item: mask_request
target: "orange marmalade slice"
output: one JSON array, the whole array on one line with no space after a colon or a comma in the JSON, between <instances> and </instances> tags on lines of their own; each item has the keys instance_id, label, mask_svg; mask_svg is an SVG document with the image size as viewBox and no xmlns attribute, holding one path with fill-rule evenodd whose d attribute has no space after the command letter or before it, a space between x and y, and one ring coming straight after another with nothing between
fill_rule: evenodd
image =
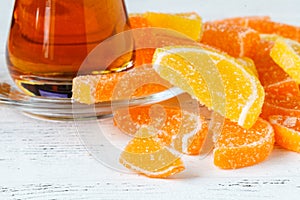
<instances>
[{"instance_id":1,"label":"orange marmalade slice","mask_svg":"<svg viewBox=\"0 0 300 200\"><path fill-rule=\"evenodd\" d=\"M288 74L299 84L300 82L300 43L297 42L289 39L279 37L275 42L275 43L271 50L270 55L275 62Z\"/></svg>"},{"instance_id":2,"label":"orange marmalade slice","mask_svg":"<svg viewBox=\"0 0 300 200\"><path fill-rule=\"evenodd\" d=\"M300 96L286 95L277 96L271 95L266 95L265 101L262 110L261 117L267 120L270 116L275 115L282 115L300 117Z\"/></svg>"},{"instance_id":3,"label":"orange marmalade slice","mask_svg":"<svg viewBox=\"0 0 300 200\"><path fill-rule=\"evenodd\" d=\"M128 71L123 72L106 74L100 75L93 75L79 76L73 79L73 99L78 102L86 104L92 104L107 101L111 101L114 96L114 92L117 92L121 94L127 94L127 88L134 84L138 85L138 82L145 80L145 74L149 80L153 81L153 83L149 83L136 88L136 89L131 95L131 97L137 97L146 96L154 93L163 91L171 85L168 82L164 80L153 70L152 66L142 66L144 67L135 68ZM126 87L115 87L119 83L125 83ZM115 91L116 88L119 91Z\"/></svg>"},{"instance_id":4,"label":"orange marmalade slice","mask_svg":"<svg viewBox=\"0 0 300 200\"><path fill-rule=\"evenodd\" d=\"M277 144L287 149L300 153L300 118L298 117L286 116L276 115L274 116L270 116L269 121L270 119L270 123L273 125L275 132L275 140Z\"/></svg>"},{"instance_id":5,"label":"orange marmalade slice","mask_svg":"<svg viewBox=\"0 0 300 200\"><path fill-rule=\"evenodd\" d=\"M274 143L274 132L272 126L268 122L263 120L259 118L251 129L246 130L239 126L235 123L228 120L225 121L222 131L220 135L216 136L216 140L214 152L214 164L219 167L223 169L232 169L244 167L253 165L263 161L269 156L272 151Z\"/></svg>"},{"instance_id":6,"label":"orange marmalade slice","mask_svg":"<svg viewBox=\"0 0 300 200\"><path fill-rule=\"evenodd\" d=\"M161 77L167 80L172 84L184 90L194 97L202 104L231 120L236 122L245 128L250 128L255 122L260 114L264 99L264 90L255 74L240 62L233 58L225 54L198 46L171 46L163 48L158 48L154 54L153 63L155 69Z\"/></svg>"},{"instance_id":7,"label":"orange marmalade slice","mask_svg":"<svg viewBox=\"0 0 300 200\"><path fill-rule=\"evenodd\" d=\"M137 132L135 136L128 144L125 148L120 157L120 163L126 167L141 174L154 178L165 178L180 172L184 170L185 168L182 161L178 155L166 147L161 144L157 139L155 135L155 130L149 126L147 127L143 127Z\"/></svg>"},{"instance_id":8,"label":"orange marmalade slice","mask_svg":"<svg viewBox=\"0 0 300 200\"><path fill-rule=\"evenodd\" d=\"M215 47L227 53L232 56L237 57L251 56L254 52L253 53L253 49L257 44L260 40L258 32L250 28L239 26L232 25L228 24L222 24L210 22L204 23L204 29L203 36L201 42L208 45Z\"/></svg>"},{"instance_id":9,"label":"orange marmalade slice","mask_svg":"<svg viewBox=\"0 0 300 200\"><path fill-rule=\"evenodd\" d=\"M224 19L216 21L213 22L216 23L222 23L220 24L226 23L226 24L242 26L251 28L261 33L268 34L275 34L300 42L300 27L284 23L283 23L272 21L270 17L266 16L252 16L248 17L240 17Z\"/></svg>"}]
</instances>

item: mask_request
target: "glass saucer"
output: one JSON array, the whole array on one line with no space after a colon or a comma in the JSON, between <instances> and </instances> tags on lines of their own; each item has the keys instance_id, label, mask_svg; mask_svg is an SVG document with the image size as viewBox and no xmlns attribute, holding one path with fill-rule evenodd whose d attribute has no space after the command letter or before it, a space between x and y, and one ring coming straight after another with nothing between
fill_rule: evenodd
<instances>
[{"instance_id":1,"label":"glass saucer","mask_svg":"<svg viewBox=\"0 0 300 200\"><path fill-rule=\"evenodd\" d=\"M112 117L112 103L115 106L133 106L151 104L166 100L176 96L184 92L178 88L174 87L164 91L147 96L137 98L128 100L120 100L112 102L108 101L90 105L82 104L78 103L71 99L67 98L47 98L43 97L29 96L20 91L13 83L9 80L8 75L0 74L0 104L13 107L25 113L36 117L55 120L70 120L77 119L81 120L92 118L99 118L97 119Z\"/></svg>"}]
</instances>

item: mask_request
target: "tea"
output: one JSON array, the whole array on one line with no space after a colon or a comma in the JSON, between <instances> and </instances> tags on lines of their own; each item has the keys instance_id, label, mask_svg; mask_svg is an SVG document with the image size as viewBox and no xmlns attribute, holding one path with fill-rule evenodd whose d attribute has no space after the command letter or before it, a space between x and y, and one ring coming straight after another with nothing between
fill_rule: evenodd
<instances>
[{"instance_id":1,"label":"tea","mask_svg":"<svg viewBox=\"0 0 300 200\"><path fill-rule=\"evenodd\" d=\"M13 15L10 33L7 48L7 61L10 73L12 77L19 86L30 94L34 95L62 97L71 97L72 78L76 76L79 69L82 63L91 51L99 44L111 36L129 29L129 25L126 10L123 0L48 0L16 0ZM121 56L114 62L110 63L109 66L99 66L95 61L95 66L91 65L80 73L90 74L93 73L107 73L124 70L132 66L132 60L134 55L133 48L133 40L124 40L124 44L114 44L109 51L119 51L118 49L124 46L132 50ZM101 54L95 59L105 59Z\"/></svg>"}]
</instances>

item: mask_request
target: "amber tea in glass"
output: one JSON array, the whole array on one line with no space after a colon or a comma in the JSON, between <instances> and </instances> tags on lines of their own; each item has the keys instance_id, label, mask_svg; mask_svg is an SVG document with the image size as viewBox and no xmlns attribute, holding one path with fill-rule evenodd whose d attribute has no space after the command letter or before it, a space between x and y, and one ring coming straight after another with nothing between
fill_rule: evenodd
<instances>
[{"instance_id":1,"label":"amber tea in glass","mask_svg":"<svg viewBox=\"0 0 300 200\"><path fill-rule=\"evenodd\" d=\"M100 43L113 35L129 29L128 19L126 9L123 0L16 0L13 12L11 27L7 47L7 60L8 66L11 76L20 88L32 95L56 97L71 97L72 80L76 75L82 63L90 52ZM114 44L109 51L116 51L121 48L131 48L132 50L121 56L114 62L110 63L109 66L99 66L96 64L84 69L81 73L91 74L94 73L109 73L124 70L132 66L133 53L133 42L126 39L123 44ZM103 59L100 54L96 59Z\"/></svg>"}]
</instances>

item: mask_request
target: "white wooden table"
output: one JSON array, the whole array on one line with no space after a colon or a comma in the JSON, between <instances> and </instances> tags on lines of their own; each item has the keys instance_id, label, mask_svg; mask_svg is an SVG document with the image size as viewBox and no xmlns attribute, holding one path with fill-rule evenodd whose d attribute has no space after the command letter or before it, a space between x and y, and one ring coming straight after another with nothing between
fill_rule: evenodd
<instances>
[{"instance_id":1,"label":"white wooden table","mask_svg":"<svg viewBox=\"0 0 300 200\"><path fill-rule=\"evenodd\" d=\"M100 199L243 199L300 199L300 154L286 151L276 147L269 159L258 165L237 170L221 170L213 166L211 155L201 159L197 157L186 159L186 171L169 179L152 179L134 174L122 173L106 167L93 158L86 150L78 137L77 126L76 122L57 122L41 120L28 117L21 113L16 109L0 105L0 199ZM263 13L272 15L286 21L300 25L300 14L296 12L300 5L299 1L295 0L229 1L209 0L127 0L128 12L140 12L149 10L171 12L196 11L206 19L218 18L237 15ZM12 0L1 0L0 7L0 70L5 72L5 45L13 2ZM111 122L107 119L102 126L110 126Z\"/></svg>"}]
</instances>

